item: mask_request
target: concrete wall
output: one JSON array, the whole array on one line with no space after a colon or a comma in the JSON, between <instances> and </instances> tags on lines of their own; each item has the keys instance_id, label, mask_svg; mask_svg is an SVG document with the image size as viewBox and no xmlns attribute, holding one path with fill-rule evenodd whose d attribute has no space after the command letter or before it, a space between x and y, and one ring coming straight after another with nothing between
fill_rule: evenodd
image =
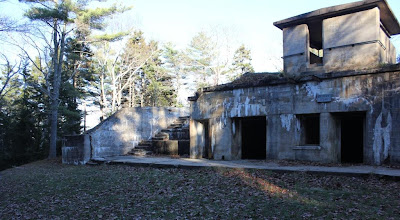
<instances>
[{"instance_id":1,"label":"concrete wall","mask_svg":"<svg viewBox=\"0 0 400 220\"><path fill-rule=\"evenodd\" d=\"M385 31L383 26L381 26L380 31L380 39L381 45L380 50L380 63L388 63L392 64L397 63L396 57L397 53L396 54L396 49L393 44L390 40L390 38Z\"/></svg>"},{"instance_id":2,"label":"concrete wall","mask_svg":"<svg viewBox=\"0 0 400 220\"><path fill-rule=\"evenodd\" d=\"M165 128L180 116L188 116L189 114L187 109L181 108L168 108L146 107L142 108L139 107L135 108L129 108L123 109L112 116L90 132L92 148L93 148L92 157L100 157L116 155L122 155L127 153L131 150L142 140L149 140L161 129Z\"/></svg>"},{"instance_id":3,"label":"concrete wall","mask_svg":"<svg viewBox=\"0 0 400 220\"><path fill-rule=\"evenodd\" d=\"M62 152L62 162L65 164L72 164L76 165L83 164L87 163L90 159L91 155L90 136L86 134L82 135L74 135L63 137L65 138L63 143Z\"/></svg>"},{"instance_id":4,"label":"concrete wall","mask_svg":"<svg viewBox=\"0 0 400 220\"><path fill-rule=\"evenodd\" d=\"M390 40L381 27L380 18L380 13L379 8L372 9L351 14L331 18L323 20L323 37L324 59L323 57L325 71L332 71L356 69L365 69L374 68L382 64L392 64L396 63L395 56L395 50Z\"/></svg>"},{"instance_id":5,"label":"concrete wall","mask_svg":"<svg viewBox=\"0 0 400 220\"><path fill-rule=\"evenodd\" d=\"M379 34L380 26L380 15L379 8L375 8L368 10L359 12L336 17L331 18L323 20L323 48L326 49L337 47L344 46L378 40L380 36Z\"/></svg>"},{"instance_id":6,"label":"concrete wall","mask_svg":"<svg viewBox=\"0 0 400 220\"><path fill-rule=\"evenodd\" d=\"M237 159L239 153L236 147L240 144L240 139L236 136L238 132L238 124L234 122L236 118L259 116L267 116L267 158L274 159L291 159L310 160L324 162L339 162L340 156L340 143L338 143L336 119L333 113L346 112L366 112L365 125L364 162L371 164L379 164L388 159L393 163L400 162L400 131L400 72L382 72L384 73L346 75L342 77L331 77L331 74L321 81L310 81L294 84L280 84L261 87L243 88L225 91L203 93L196 102L192 102L191 145L191 155L198 157L203 148L204 132L198 121L208 119L211 124L213 134L216 134L212 144L215 159L219 159L223 156L227 159ZM298 114L320 114L320 145L312 147L301 147L301 132ZM328 94L332 95L332 100L324 103L317 102L317 95Z\"/></svg>"},{"instance_id":7,"label":"concrete wall","mask_svg":"<svg viewBox=\"0 0 400 220\"><path fill-rule=\"evenodd\" d=\"M85 152L89 149L90 151L89 158L104 157L118 155L124 155L134 148L141 140L150 140L157 132L171 124L180 116L186 116L190 115L189 110L185 108L144 107L144 108L137 107L135 108L124 108L108 118L94 128L88 131L80 138L81 142L77 143L73 142L73 146L69 146L70 141L70 137L66 137L67 141L63 148L63 161L65 158L65 163L69 163L77 161L83 161L77 163L86 163L88 159L87 152L85 155L84 160L74 154L67 152L80 152L85 148Z\"/></svg>"},{"instance_id":8,"label":"concrete wall","mask_svg":"<svg viewBox=\"0 0 400 220\"><path fill-rule=\"evenodd\" d=\"M328 50L324 50L324 59L323 57L325 71L330 72L344 70L359 69L363 69L376 68L380 64L381 56L380 54L381 46L379 42L372 43L366 44L351 45L344 47L336 48Z\"/></svg>"},{"instance_id":9,"label":"concrete wall","mask_svg":"<svg viewBox=\"0 0 400 220\"><path fill-rule=\"evenodd\" d=\"M308 51L309 45L309 33L308 26L305 24L296 26L283 29L283 49L284 65L284 69L286 73L294 75L296 73L303 72L307 69L309 61L309 55Z\"/></svg>"}]
</instances>

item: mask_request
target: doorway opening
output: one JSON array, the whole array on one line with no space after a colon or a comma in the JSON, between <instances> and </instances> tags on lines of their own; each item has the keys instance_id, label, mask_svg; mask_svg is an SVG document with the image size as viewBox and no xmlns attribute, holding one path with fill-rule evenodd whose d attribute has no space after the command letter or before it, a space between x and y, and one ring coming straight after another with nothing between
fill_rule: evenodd
<instances>
[{"instance_id":1,"label":"doorway opening","mask_svg":"<svg viewBox=\"0 0 400 220\"><path fill-rule=\"evenodd\" d=\"M341 163L363 163L364 136L364 129L365 113L344 113L340 118L341 129L340 133L341 139Z\"/></svg>"},{"instance_id":2,"label":"doorway opening","mask_svg":"<svg viewBox=\"0 0 400 220\"><path fill-rule=\"evenodd\" d=\"M242 121L242 159L266 159L266 117L251 117L247 118L243 118Z\"/></svg>"}]
</instances>

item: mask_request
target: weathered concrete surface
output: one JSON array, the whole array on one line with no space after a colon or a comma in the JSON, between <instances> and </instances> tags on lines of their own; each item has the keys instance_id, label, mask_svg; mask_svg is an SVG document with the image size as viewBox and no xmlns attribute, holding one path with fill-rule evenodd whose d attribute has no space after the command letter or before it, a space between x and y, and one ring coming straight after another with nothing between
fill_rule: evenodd
<instances>
[{"instance_id":1,"label":"weathered concrete surface","mask_svg":"<svg viewBox=\"0 0 400 220\"><path fill-rule=\"evenodd\" d=\"M308 63L309 57L308 49L309 47L309 33L308 26L305 24L300 25L283 29L283 46L284 68L285 72L292 75L296 73L305 72L309 65Z\"/></svg>"},{"instance_id":2,"label":"weathered concrete surface","mask_svg":"<svg viewBox=\"0 0 400 220\"><path fill-rule=\"evenodd\" d=\"M347 46L324 51L324 68L327 72L336 71L350 70L355 69L366 69L375 68L384 63L384 62L381 63L381 48L381 44L378 42L374 42L372 43L356 45L352 46L352 45Z\"/></svg>"},{"instance_id":3,"label":"weathered concrete surface","mask_svg":"<svg viewBox=\"0 0 400 220\"><path fill-rule=\"evenodd\" d=\"M379 40L380 22L380 12L378 8L368 10L359 12L335 17L323 20L323 45L324 49L350 45L360 43L368 42L376 40Z\"/></svg>"},{"instance_id":4,"label":"weathered concrete surface","mask_svg":"<svg viewBox=\"0 0 400 220\"><path fill-rule=\"evenodd\" d=\"M69 140L68 136L65 138L67 139L66 144L63 148L63 159L64 163L86 163L88 158L119 155L123 155L129 152L143 140L149 140L159 131L165 128L179 117L184 116L188 116L189 112L187 108L179 108L147 107L137 107L135 108L124 108L108 118L94 128L86 132L80 140L85 140L84 142L76 143L72 146L68 146ZM78 153L71 153L74 152L82 152L83 148L85 153L84 160L82 160L83 156L75 157ZM88 151L90 152L88 157Z\"/></svg>"},{"instance_id":5,"label":"weathered concrete surface","mask_svg":"<svg viewBox=\"0 0 400 220\"><path fill-rule=\"evenodd\" d=\"M205 128L204 124L199 121L190 120L190 126L189 124L190 134L190 157L193 158L202 158L204 153L205 147Z\"/></svg>"},{"instance_id":6,"label":"weathered concrete surface","mask_svg":"<svg viewBox=\"0 0 400 220\"><path fill-rule=\"evenodd\" d=\"M396 53L395 49L392 45L388 36L380 25L380 12L378 8L373 8L373 9L331 18L323 20L323 39L324 59L323 57L325 71L330 71L354 69L363 69L374 68L382 64L392 64L396 63Z\"/></svg>"},{"instance_id":7,"label":"weathered concrete surface","mask_svg":"<svg viewBox=\"0 0 400 220\"><path fill-rule=\"evenodd\" d=\"M323 174L357 176L368 176L373 175L390 178L399 179L400 177L400 170L382 167L370 166L347 166L349 167L342 166L338 167L310 166L301 165L293 166L282 166L274 162L247 160L223 161L200 159L174 159L163 157L144 157L122 156L114 156L116 157L96 158L94 160L101 163L116 164L122 164L136 166L145 166L167 168L205 168L214 167L248 169L258 169L282 172L303 172L321 174Z\"/></svg>"},{"instance_id":8,"label":"weathered concrete surface","mask_svg":"<svg viewBox=\"0 0 400 220\"><path fill-rule=\"evenodd\" d=\"M283 55L284 57L298 54L303 53L308 50L309 44L308 40L309 36L309 32L308 27L306 24L301 24L303 25L300 25L283 29Z\"/></svg>"},{"instance_id":9,"label":"weathered concrete surface","mask_svg":"<svg viewBox=\"0 0 400 220\"><path fill-rule=\"evenodd\" d=\"M325 77L315 81L311 78L296 83L276 84L228 90L203 92L192 105L192 119L190 128L191 138L191 158L200 158L205 146L204 128L201 124L208 120L212 139L212 151L214 159L235 159L239 156L237 148L232 150L233 146L241 146L240 139L234 136L238 128L237 124L232 122L239 118L258 116L265 116L267 120L267 159L291 159L310 160L322 162L340 162L340 146L336 132L339 127L335 113L365 112L364 164L380 164L386 161L393 163L400 163L400 131L400 69L397 65L390 71L350 72L321 74ZM298 116L305 114L320 114L320 144L315 148L298 148L301 144L301 124ZM318 102L317 95L329 94L332 98L327 102Z\"/></svg>"},{"instance_id":10,"label":"weathered concrete surface","mask_svg":"<svg viewBox=\"0 0 400 220\"><path fill-rule=\"evenodd\" d=\"M89 132L91 137L91 142L93 151L91 156L96 157L119 155L123 155L129 152L133 148L142 140L150 140L157 132L166 127L179 117L189 115L187 109L173 108L144 107L144 108L136 107L138 108L127 108L118 112Z\"/></svg>"},{"instance_id":11,"label":"weathered concrete surface","mask_svg":"<svg viewBox=\"0 0 400 220\"><path fill-rule=\"evenodd\" d=\"M153 141L153 147L154 153L158 154L169 155L188 155L190 154L189 149L190 149L190 145L189 140L169 140L165 141Z\"/></svg>"},{"instance_id":12,"label":"weathered concrete surface","mask_svg":"<svg viewBox=\"0 0 400 220\"><path fill-rule=\"evenodd\" d=\"M376 68L384 64L396 64L396 51L389 39L391 35L400 33L400 27L398 22L385 1L372 1L372 0L331 7L300 15L274 23L275 25L283 30L283 48L284 70L288 75L295 76L299 76L303 73L316 68L327 72L360 69ZM322 29L322 46L323 54L321 66L314 64L310 59L310 42L320 38L318 31L312 35L310 31L313 27L313 30ZM320 21L323 27L315 27L321 24L315 21Z\"/></svg>"},{"instance_id":13,"label":"weathered concrete surface","mask_svg":"<svg viewBox=\"0 0 400 220\"><path fill-rule=\"evenodd\" d=\"M91 158L90 137L89 135L73 135L71 136L66 136L64 142L63 141L62 154L62 162L65 164L75 164L73 165L83 164L87 163L90 159Z\"/></svg>"}]
</instances>

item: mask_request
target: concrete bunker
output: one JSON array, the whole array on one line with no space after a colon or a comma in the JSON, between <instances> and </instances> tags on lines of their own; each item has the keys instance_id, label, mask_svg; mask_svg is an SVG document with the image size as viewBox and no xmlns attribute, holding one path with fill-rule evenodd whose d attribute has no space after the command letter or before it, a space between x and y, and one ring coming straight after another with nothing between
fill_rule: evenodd
<instances>
[{"instance_id":1,"label":"concrete bunker","mask_svg":"<svg viewBox=\"0 0 400 220\"><path fill-rule=\"evenodd\" d=\"M199 90L196 96L190 97L191 105L191 134L190 145L192 158L201 157L204 147L205 131L200 121L209 120L211 142L213 158L230 160L247 159L266 159L311 161L325 163L352 163L379 164L389 162L395 164L400 163L400 92L400 64L396 64L396 51L389 37L400 33L400 25L385 0L365 0L321 9L273 23L283 31L283 50L284 72L280 74L274 73L248 73L233 82Z\"/></svg>"},{"instance_id":2,"label":"concrete bunker","mask_svg":"<svg viewBox=\"0 0 400 220\"><path fill-rule=\"evenodd\" d=\"M241 153L242 151L241 159L266 159L266 117L248 117L240 119L241 123Z\"/></svg>"}]
</instances>

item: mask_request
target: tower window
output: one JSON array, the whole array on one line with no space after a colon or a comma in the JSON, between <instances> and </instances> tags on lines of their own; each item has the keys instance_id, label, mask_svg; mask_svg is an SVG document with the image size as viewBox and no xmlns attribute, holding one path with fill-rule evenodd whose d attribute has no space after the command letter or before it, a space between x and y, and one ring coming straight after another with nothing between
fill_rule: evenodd
<instances>
[{"instance_id":1,"label":"tower window","mask_svg":"<svg viewBox=\"0 0 400 220\"><path fill-rule=\"evenodd\" d=\"M323 63L323 49L322 38L323 40L322 33L322 19L321 21L317 21L308 24L309 32L309 42L310 64L322 65Z\"/></svg>"}]
</instances>

